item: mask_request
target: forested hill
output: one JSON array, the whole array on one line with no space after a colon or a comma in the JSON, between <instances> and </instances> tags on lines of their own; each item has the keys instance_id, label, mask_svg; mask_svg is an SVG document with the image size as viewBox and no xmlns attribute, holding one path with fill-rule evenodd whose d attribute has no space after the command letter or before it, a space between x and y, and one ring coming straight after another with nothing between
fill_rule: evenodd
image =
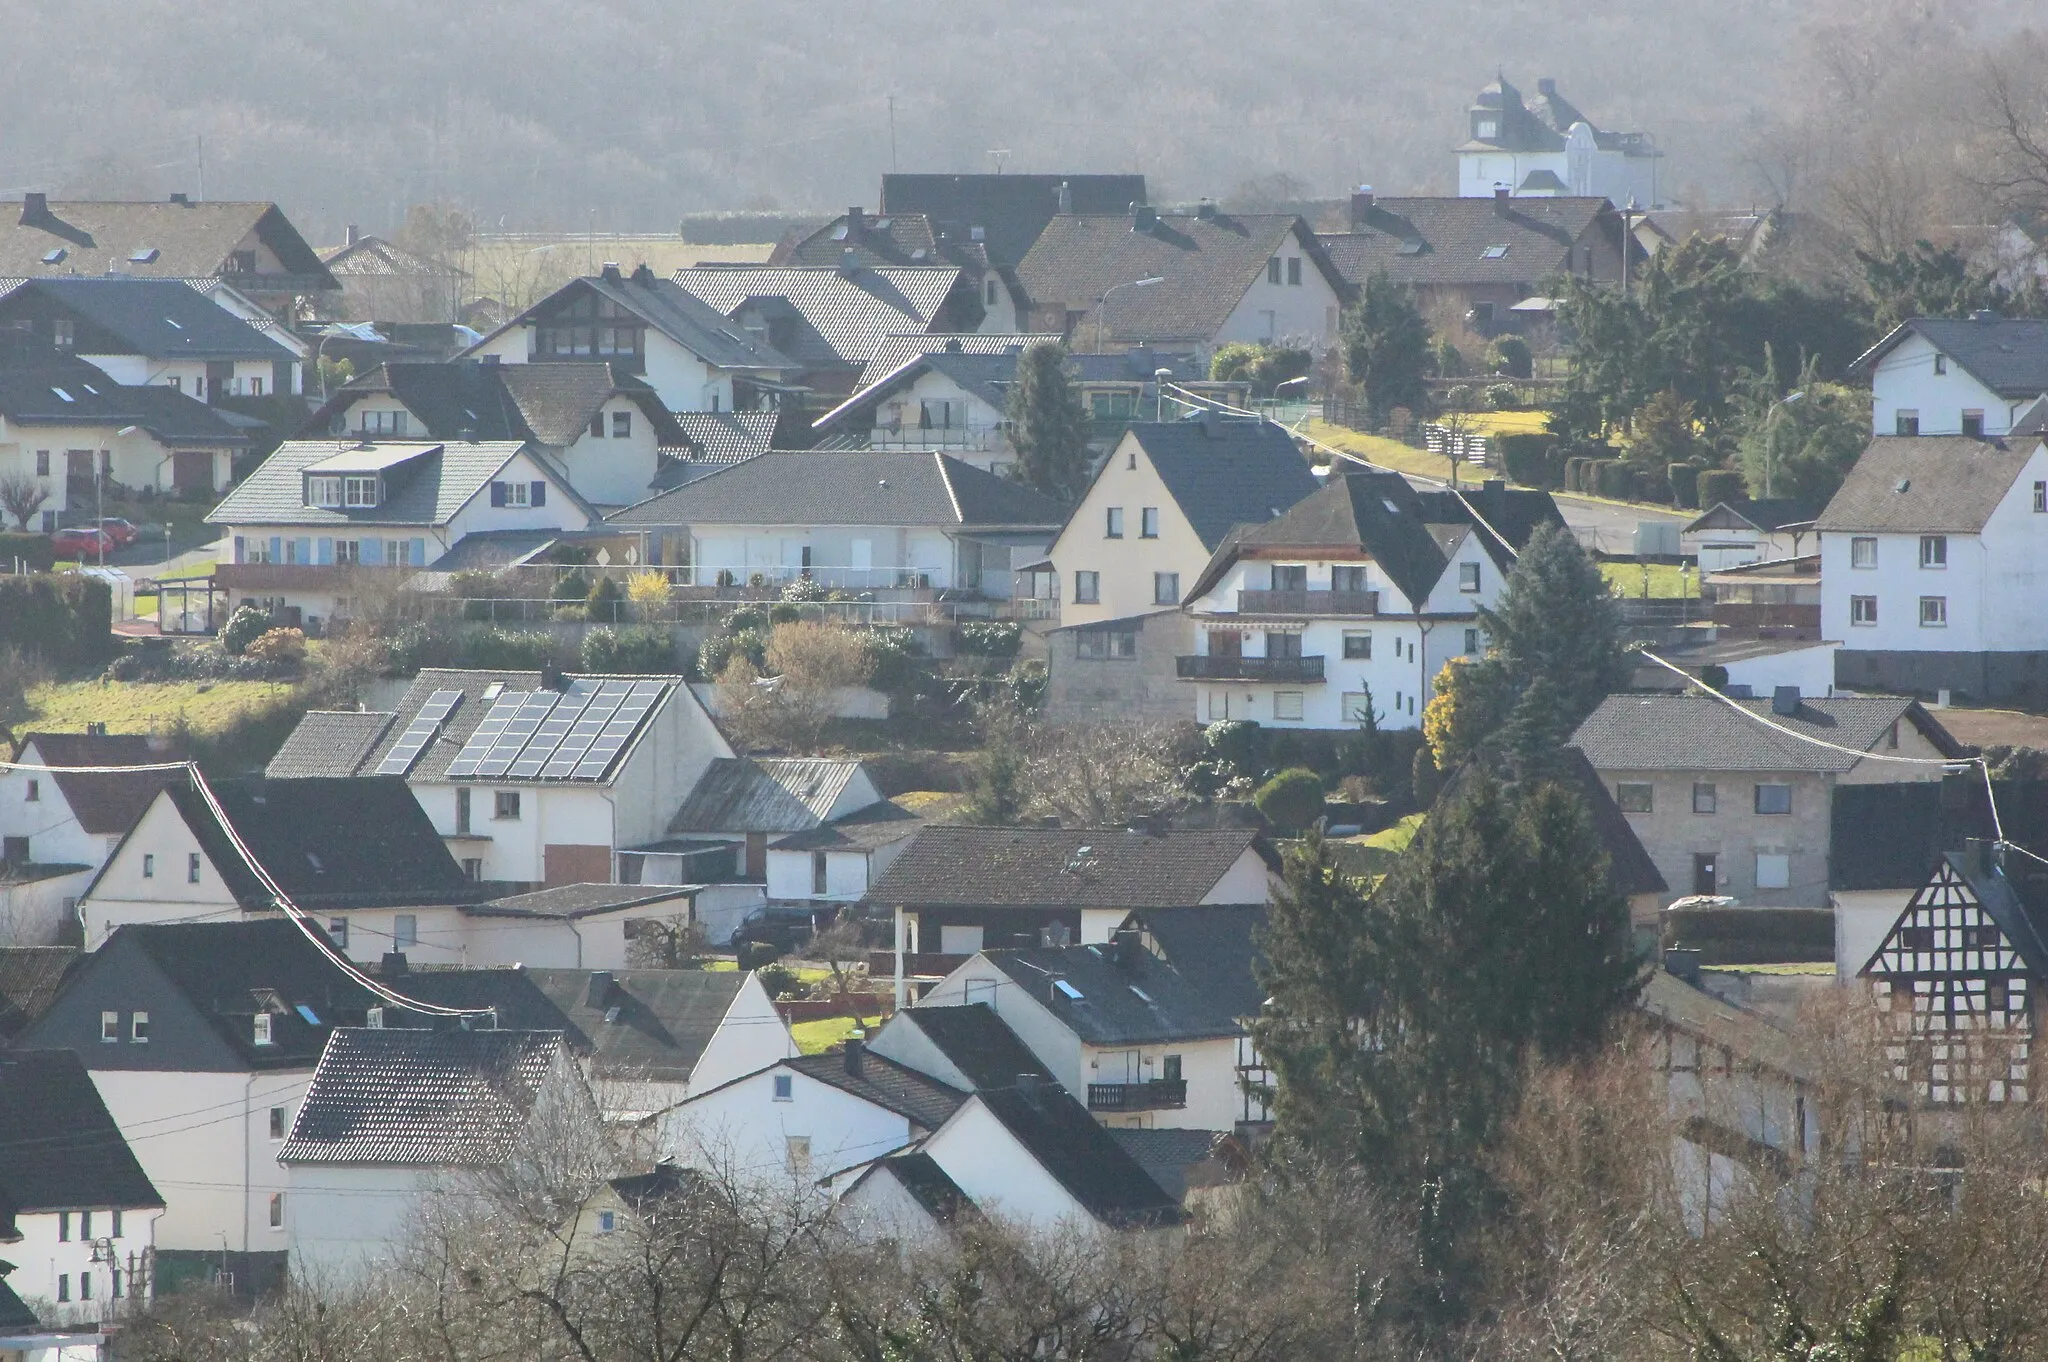
<instances>
[{"instance_id":1,"label":"forested hill","mask_svg":"<svg viewBox=\"0 0 2048 1362\"><path fill-rule=\"evenodd\" d=\"M1527 91L1545 74L1603 127L1650 130L1668 151L1669 182L1684 196L1748 203L1747 136L1814 87L1809 36L1831 24L1883 28L1878 7L1851 0L1431 0L580 0L452 4L397 0L216 0L0 0L0 191L125 196L198 189L196 141L203 137L207 196L277 198L323 240L347 220L388 231L412 201L462 204L485 229L663 230L685 211L744 206L828 209L873 202L878 173L891 165L890 96L901 169L987 170L1003 148L1008 169L1143 170L1163 197L1224 196L1264 177L1269 192L1332 195L1361 180L1391 192L1448 192L1469 98L1501 66ZM1965 7L1972 42L2024 19L2025 0L1979 0Z\"/></svg>"}]
</instances>

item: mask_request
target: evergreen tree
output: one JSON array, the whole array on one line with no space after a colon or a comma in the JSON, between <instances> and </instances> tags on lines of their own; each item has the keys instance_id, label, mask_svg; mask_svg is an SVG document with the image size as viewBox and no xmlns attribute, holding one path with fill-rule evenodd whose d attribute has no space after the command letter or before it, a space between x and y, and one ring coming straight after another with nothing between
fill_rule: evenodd
<instances>
[{"instance_id":1,"label":"evergreen tree","mask_svg":"<svg viewBox=\"0 0 2048 1362\"><path fill-rule=\"evenodd\" d=\"M1363 387L1367 403L1373 413L1381 416L1400 406L1420 413L1425 407L1427 393L1424 380L1432 361L1429 328L1406 287L1395 282L1384 270L1367 279L1359 302L1349 318L1342 340L1349 379Z\"/></svg>"},{"instance_id":2,"label":"evergreen tree","mask_svg":"<svg viewBox=\"0 0 2048 1362\"><path fill-rule=\"evenodd\" d=\"M1019 358L1016 380L1008 398L1007 415L1011 425L1011 442L1019 454L1018 477L1029 486L1071 506L1085 490L1089 418L1067 374L1065 346L1048 340L1029 346Z\"/></svg>"}]
</instances>

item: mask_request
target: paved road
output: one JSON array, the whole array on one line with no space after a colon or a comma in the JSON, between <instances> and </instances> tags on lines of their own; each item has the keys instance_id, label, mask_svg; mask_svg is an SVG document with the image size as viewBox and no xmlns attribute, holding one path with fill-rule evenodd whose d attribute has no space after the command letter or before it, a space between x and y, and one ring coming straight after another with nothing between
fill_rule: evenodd
<instances>
[{"instance_id":1,"label":"paved road","mask_svg":"<svg viewBox=\"0 0 2048 1362\"><path fill-rule=\"evenodd\" d=\"M1638 522L1660 520L1684 524L1693 519L1696 513L1678 512L1655 506L1620 506L1558 494L1555 499L1566 521L1587 548L1610 553L1633 553L1633 535Z\"/></svg>"}]
</instances>

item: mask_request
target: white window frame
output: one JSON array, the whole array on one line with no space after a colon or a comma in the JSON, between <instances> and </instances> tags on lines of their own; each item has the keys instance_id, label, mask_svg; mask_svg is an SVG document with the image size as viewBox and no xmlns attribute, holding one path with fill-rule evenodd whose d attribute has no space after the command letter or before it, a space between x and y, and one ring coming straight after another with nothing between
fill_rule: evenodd
<instances>
[{"instance_id":1,"label":"white window frame","mask_svg":"<svg viewBox=\"0 0 2048 1362\"><path fill-rule=\"evenodd\" d=\"M1948 624L1947 601L1945 596L1920 596L1919 601L1919 626L1923 628L1945 628Z\"/></svg>"},{"instance_id":2,"label":"white window frame","mask_svg":"<svg viewBox=\"0 0 2048 1362\"><path fill-rule=\"evenodd\" d=\"M1159 507L1142 507L1140 514L1140 539L1157 539L1159 535Z\"/></svg>"},{"instance_id":3,"label":"white window frame","mask_svg":"<svg viewBox=\"0 0 2048 1362\"><path fill-rule=\"evenodd\" d=\"M1477 562L1460 562L1459 567L1459 590L1464 593L1477 593L1481 588L1481 565Z\"/></svg>"},{"instance_id":4,"label":"white window frame","mask_svg":"<svg viewBox=\"0 0 2048 1362\"><path fill-rule=\"evenodd\" d=\"M273 1044L272 1017L268 1012L259 1012L252 1017L252 1043L259 1046L267 1046Z\"/></svg>"},{"instance_id":5,"label":"white window frame","mask_svg":"<svg viewBox=\"0 0 2048 1362\"><path fill-rule=\"evenodd\" d=\"M120 1012L103 1010L101 1014L101 1043L118 1043L120 1039Z\"/></svg>"},{"instance_id":6,"label":"white window frame","mask_svg":"<svg viewBox=\"0 0 2048 1362\"><path fill-rule=\"evenodd\" d=\"M374 509L379 503L377 493L377 478L375 474L363 475L343 475L343 507L348 508Z\"/></svg>"},{"instance_id":7,"label":"white window frame","mask_svg":"<svg viewBox=\"0 0 2048 1362\"><path fill-rule=\"evenodd\" d=\"M1850 600L1850 623L1852 627L1874 627L1878 622L1878 598L1874 595L1851 595Z\"/></svg>"},{"instance_id":8,"label":"white window frame","mask_svg":"<svg viewBox=\"0 0 2048 1362\"><path fill-rule=\"evenodd\" d=\"M136 1010L130 1014L129 1036L132 1043L147 1044L150 1039L150 1013L146 1010Z\"/></svg>"},{"instance_id":9,"label":"white window frame","mask_svg":"<svg viewBox=\"0 0 2048 1362\"><path fill-rule=\"evenodd\" d=\"M1078 605L1100 604L1099 572L1091 570L1077 570L1075 574L1075 588L1074 603Z\"/></svg>"},{"instance_id":10,"label":"white window frame","mask_svg":"<svg viewBox=\"0 0 2048 1362\"><path fill-rule=\"evenodd\" d=\"M1919 559L1920 567L1925 570L1945 570L1948 564L1947 550L1949 538L1945 535L1921 535L1919 543Z\"/></svg>"},{"instance_id":11,"label":"white window frame","mask_svg":"<svg viewBox=\"0 0 2048 1362\"><path fill-rule=\"evenodd\" d=\"M340 509L343 504L343 479L340 475L326 474L308 475L307 503L311 506L329 509Z\"/></svg>"},{"instance_id":12,"label":"white window frame","mask_svg":"<svg viewBox=\"0 0 2048 1362\"><path fill-rule=\"evenodd\" d=\"M1105 539L1122 539L1124 535L1124 521L1123 508L1119 506L1106 507L1105 520Z\"/></svg>"},{"instance_id":13,"label":"white window frame","mask_svg":"<svg viewBox=\"0 0 2048 1362\"><path fill-rule=\"evenodd\" d=\"M1856 570L1873 570L1878 566L1879 542L1875 536L1856 536L1851 538L1850 567Z\"/></svg>"},{"instance_id":14,"label":"white window frame","mask_svg":"<svg viewBox=\"0 0 2048 1362\"><path fill-rule=\"evenodd\" d=\"M1343 693L1340 701L1342 708L1342 720L1346 723L1365 723L1369 717L1370 693L1365 691Z\"/></svg>"}]
</instances>

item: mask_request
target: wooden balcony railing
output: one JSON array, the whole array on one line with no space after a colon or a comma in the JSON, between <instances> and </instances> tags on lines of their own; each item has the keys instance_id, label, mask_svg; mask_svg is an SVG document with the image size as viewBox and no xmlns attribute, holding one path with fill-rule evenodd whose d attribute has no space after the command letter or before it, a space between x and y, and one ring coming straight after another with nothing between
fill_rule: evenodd
<instances>
[{"instance_id":1,"label":"wooden balcony railing","mask_svg":"<svg viewBox=\"0 0 2048 1362\"><path fill-rule=\"evenodd\" d=\"M1087 1085L1087 1102L1090 1112L1131 1112L1186 1108L1187 1086L1185 1079L1163 1079L1136 1083L1091 1083Z\"/></svg>"},{"instance_id":2,"label":"wooden balcony railing","mask_svg":"<svg viewBox=\"0 0 2048 1362\"><path fill-rule=\"evenodd\" d=\"M1183 655L1176 659L1177 677L1186 680L1231 680L1277 682L1320 683L1325 680L1325 658L1321 656L1282 658L1203 655Z\"/></svg>"},{"instance_id":3,"label":"wooden balcony railing","mask_svg":"<svg viewBox=\"0 0 2048 1362\"><path fill-rule=\"evenodd\" d=\"M1242 614L1372 617L1379 613L1379 592L1319 589L1281 590L1247 590L1238 591L1238 611Z\"/></svg>"}]
</instances>

